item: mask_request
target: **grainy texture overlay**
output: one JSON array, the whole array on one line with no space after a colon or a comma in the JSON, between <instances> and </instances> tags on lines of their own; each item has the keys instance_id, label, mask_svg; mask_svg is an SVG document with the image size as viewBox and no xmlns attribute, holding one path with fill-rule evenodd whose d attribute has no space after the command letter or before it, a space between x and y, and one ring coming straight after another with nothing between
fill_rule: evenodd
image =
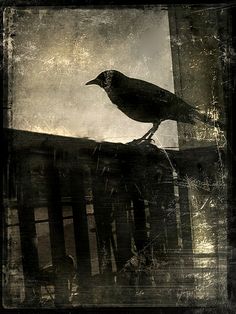
<instances>
[{"instance_id":1,"label":"grainy texture overlay","mask_svg":"<svg viewBox=\"0 0 236 314\"><path fill-rule=\"evenodd\" d=\"M95 88L85 88L85 83L104 70L117 69L127 75L150 81L170 91L174 92L168 16L168 12L157 7L145 10L135 9L59 9L36 8L30 9L14 9L6 10L5 17L10 36L14 32L14 38L8 36L8 51L13 72L9 83L12 93L12 127L17 129L79 137L85 137L116 142L127 142L140 135L148 129L149 125L137 123L121 113L115 107L110 105L109 100L103 91ZM177 137L176 122L165 122L160 129L160 141L164 141L170 146L177 145Z\"/></svg>"},{"instance_id":2,"label":"grainy texture overlay","mask_svg":"<svg viewBox=\"0 0 236 314\"><path fill-rule=\"evenodd\" d=\"M233 311L236 294L234 273L232 269L235 258L232 245L228 240L229 217L228 202L228 161L227 115L230 99L230 66L232 50L230 41L229 8L223 6L175 5L158 6L58 7L43 6L5 7L3 15L3 37L5 92L4 103L4 133L6 157L4 164L4 212L2 303L5 309L106 307L209 308L213 310ZM90 81L106 70L115 70L125 74L125 80L113 71L106 72L95 85L87 86L86 82ZM161 122L157 130L144 135L157 121ZM191 111L191 120L186 118Z\"/></svg>"}]
</instances>

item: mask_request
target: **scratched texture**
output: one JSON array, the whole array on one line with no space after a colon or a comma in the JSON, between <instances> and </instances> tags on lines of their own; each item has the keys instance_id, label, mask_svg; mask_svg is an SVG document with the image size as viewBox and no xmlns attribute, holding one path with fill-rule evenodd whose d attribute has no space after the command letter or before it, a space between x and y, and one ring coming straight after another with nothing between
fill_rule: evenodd
<instances>
[{"instance_id":1,"label":"scratched texture","mask_svg":"<svg viewBox=\"0 0 236 314\"><path fill-rule=\"evenodd\" d=\"M81 9L74 10L66 9L57 10L47 9L12 9L6 12L6 23L9 28L5 38L8 43L8 51L14 78L10 78L9 84L12 92L12 127L19 129L71 136L87 137L99 140L108 140L114 142L127 142L143 134L150 128L150 124L141 124L131 120L120 112L116 107L111 105L104 91L98 88L85 87L85 83L95 77L101 72L107 69L117 69L127 75L150 81L170 91L174 91L168 21L168 12L157 7L145 10L133 9L123 9L119 10ZM160 142L164 145L178 147L176 122L164 122L157 134Z\"/></svg>"},{"instance_id":2,"label":"scratched texture","mask_svg":"<svg viewBox=\"0 0 236 314\"><path fill-rule=\"evenodd\" d=\"M85 306L210 307L226 310L230 307L228 300L235 298L234 292L227 291L227 208L226 132L217 127L217 120L226 124L227 90L227 75L229 61L228 24L227 9L196 6L175 6L167 7L151 6L143 8L102 9L6 8L4 14L4 57L8 94L5 126L12 130L6 135L12 140L11 157L6 164L4 184L5 224L4 232L3 301L5 308L65 308ZM125 143L144 134L150 126L130 120L111 105L104 92L95 88L85 88L84 84L102 71L111 68L116 69L130 76L146 80L173 92L214 119L216 123L214 128L201 123L191 126L170 121L163 122L154 137L155 143L143 148L128 147ZM75 272L57 268L64 254L70 256ZM39 285L45 266L52 276ZM27 256L27 242L33 250ZM62 274L58 283L58 272Z\"/></svg>"}]
</instances>

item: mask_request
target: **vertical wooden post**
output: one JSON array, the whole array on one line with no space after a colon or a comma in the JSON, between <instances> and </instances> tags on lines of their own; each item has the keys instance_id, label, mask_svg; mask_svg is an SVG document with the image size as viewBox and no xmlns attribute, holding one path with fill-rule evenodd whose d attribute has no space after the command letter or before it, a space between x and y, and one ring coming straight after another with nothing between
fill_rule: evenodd
<instances>
[{"instance_id":1,"label":"vertical wooden post","mask_svg":"<svg viewBox=\"0 0 236 314\"><path fill-rule=\"evenodd\" d=\"M135 229L134 235L135 243L136 247L138 251L142 251L147 243L146 221L145 210L145 206L144 201L145 200L141 199L141 196L137 194L133 194L132 200L133 200L134 215Z\"/></svg>"},{"instance_id":2,"label":"vertical wooden post","mask_svg":"<svg viewBox=\"0 0 236 314\"><path fill-rule=\"evenodd\" d=\"M112 200L110 192L107 187L107 177L103 177L95 174L93 178L92 184L93 196L94 214L96 225L98 244L98 253L100 273L99 284L98 291L100 291L101 303L110 303L110 301L114 296L113 286L114 282L114 277L112 271L111 249L112 233L112 224L113 216L112 218L113 211Z\"/></svg>"},{"instance_id":3,"label":"vertical wooden post","mask_svg":"<svg viewBox=\"0 0 236 314\"><path fill-rule=\"evenodd\" d=\"M116 228L117 250L116 254L117 256L116 263L118 272L123 268L126 262L130 259L132 255L131 248L131 232L128 218L127 214L128 204L128 200L125 198L119 195L116 199L116 201L114 205L115 211L114 209L115 217Z\"/></svg>"},{"instance_id":4,"label":"vertical wooden post","mask_svg":"<svg viewBox=\"0 0 236 314\"><path fill-rule=\"evenodd\" d=\"M139 258L140 268L138 271L138 284L141 286L151 286L151 274L144 270L150 264L151 260L151 247L148 243L148 238L147 233L146 222L145 205L144 200L139 193L133 192L132 199L133 203L134 217L135 230L134 231L134 239L137 250L139 254Z\"/></svg>"},{"instance_id":5,"label":"vertical wooden post","mask_svg":"<svg viewBox=\"0 0 236 314\"><path fill-rule=\"evenodd\" d=\"M83 172L84 171L72 168L70 178L71 184L72 208L73 212L74 232L75 240L75 244L77 259L77 266L78 276L80 288L85 289L91 275L91 269L90 252L89 243L88 226L86 209L86 205L84 185L84 177Z\"/></svg>"},{"instance_id":6,"label":"vertical wooden post","mask_svg":"<svg viewBox=\"0 0 236 314\"><path fill-rule=\"evenodd\" d=\"M158 254L163 253L164 247L166 248L166 243L164 225L164 215L162 205L162 197L160 189L156 188L158 189L155 189L155 193L156 195L151 198L150 201L149 205L150 217L150 241L152 241L152 246L154 254Z\"/></svg>"},{"instance_id":7,"label":"vertical wooden post","mask_svg":"<svg viewBox=\"0 0 236 314\"><path fill-rule=\"evenodd\" d=\"M193 259L191 254L193 253L192 242L192 232L191 219L191 215L189 203L188 188L187 186L183 185L182 181L180 185L179 183L179 195L180 213L181 227L182 239L182 243L184 252L188 253L189 257L188 259L184 259L187 266L193 266Z\"/></svg>"},{"instance_id":8,"label":"vertical wooden post","mask_svg":"<svg viewBox=\"0 0 236 314\"><path fill-rule=\"evenodd\" d=\"M47 167L47 171L48 197L48 212L49 220L50 240L51 244L52 262L56 273L61 264L65 257L66 253L65 247L64 232L62 212L61 201L60 186L60 182L59 173L53 162L49 161ZM68 304L69 300L69 295L68 284L66 274L61 273L55 276L55 305L63 306L64 304ZM48 157L51 158L51 156Z\"/></svg>"},{"instance_id":9,"label":"vertical wooden post","mask_svg":"<svg viewBox=\"0 0 236 314\"><path fill-rule=\"evenodd\" d=\"M34 209L31 204L32 200L32 187L31 183L30 162L30 156L26 156L22 154L19 158L18 173L18 178L17 197L18 205L19 225L21 242L22 256L22 260L23 270L25 282L25 303L33 305L38 305L40 298L40 288L36 284L35 277L36 279L39 269L39 264L37 247L37 243L36 241L37 237L36 233L34 213Z\"/></svg>"},{"instance_id":10,"label":"vertical wooden post","mask_svg":"<svg viewBox=\"0 0 236 314\"><path fill-rule=\"evenodd\" d=\"M172 170L170 169L166 169L165 176L163 180L162 189L163 197L164 211L167 229L167 235L168 249L174 249L178 248L178 238L177 229L176 208L175 199L174 188L174 184Z\"/></svg>"},{"instance_id":11,"label":"vertical wooden post","mask_svg":"<svg viewBox=\"0 0 236 314\"><path fill-rule=\"evenodd\" d=\"M222 78L222 66L221 61L223 54L219 46L219 32L225 30L227 33L227 22L226 10L222 10L220 15L216 10L199 10L198 8L190 6L173 6L168 9L169 19L170 35L175 93L188 103L206 112L217 110L222 122L225 120L225 103L223 91L224 86ZM205 125L201 123L196 123L197 128L185 123L178 123L179 143L180 149L204 146L208 146L215 143L214 128L209 128ZM220 137L220 144L224 142L224 138ZM214 105L217 98L217 106ZM218 17L221 16L221 21Z\"/></svg>"},{"instance_id":12,"label":"vertical wooden post","mask_svg":"<svg viewBox=\"0 0 236 314\"><path fill-rule=\"evenodd\" d=\"M94 213L96 224L98 239L98 243L100 270L101 274L105 275L107 283L111 283L112 277L111 248L112 226L111 224L112 220L112 203L111 198L105 190L105 187L102 176L100 179L95 176L93 179L93 195Z\"/></svg>"}]
</instances>

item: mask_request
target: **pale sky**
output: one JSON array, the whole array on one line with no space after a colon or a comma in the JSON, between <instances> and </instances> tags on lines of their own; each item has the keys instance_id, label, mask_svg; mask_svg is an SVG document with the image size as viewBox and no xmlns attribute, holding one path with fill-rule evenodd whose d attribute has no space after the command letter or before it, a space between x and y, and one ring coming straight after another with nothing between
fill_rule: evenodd
<instances>
[{"instance_id":1,"label":"pale sky","mask_svg":"<svg viewBox=\"0 0 236 314\"><path fill-rule=\"evenodd\" d=\"M12 127L17 129L77 137L87 137L99 141L128 142L143 135L153 125L133 121L122 113L111 103L104 90L96 86L85 86L85 83L95 77L101 72L108 69L116 69L129 76L145 80L153 83L173 92L174 91L167 11L157 7L144 9L45 9L32 8L28 9L15 9L11 28L15 35L12 40L13 48L12 58L13 74L10 84L12 89L13 121ZM177 131L177 124L173 121L166 121L161 124L156 134L158 138L154 137L157 145L169 146L174 147L178 146Z\"/></svg>"}]
</instances>

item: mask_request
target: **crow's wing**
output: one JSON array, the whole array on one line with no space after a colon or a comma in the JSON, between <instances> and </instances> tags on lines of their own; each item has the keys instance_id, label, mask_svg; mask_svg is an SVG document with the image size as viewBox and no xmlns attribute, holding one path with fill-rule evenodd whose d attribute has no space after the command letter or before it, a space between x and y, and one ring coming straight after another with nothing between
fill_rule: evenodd
<instances>
[{"instance_id":1,"label":"crow's wing","mask_svg":"<svg viewBox=\"0 0 236 314\"><path fill-rule=\"evenodd\" d=\"M115 92L116 96L116 100L113 101L118 105L118 108L128 115L131 118L139 121L148 122L154 122L160 120L165 120L170 119L193 123L191 118L194 113L194 108L189 105L174 94L151 83L140 80L134 79L130 79L125 81L123 86Z\"/></svg>"},{"instance_id":2,"label":"crow's wing","mask_svg":"<svg viewBox=\"0 0 236 314\"><path fill-rule=\"evenodd\" d=\"M199 109L196 108L187 103L176 95L171 92L151 83L141 80L129 78L123 81L122 86L117 93L118 97L117 106L132 119L144 122L158 122L169 119L178 121L179 122L195 124L197 120L213 126L217 125L223 130L225 129L225 125L221 122L212 120L204 114L200 113Z\"/></svg>"},{"instance_id":3,"label":"crow's wing","mask_svg":"<svg viewBox=\"0 0 236 314\"><path fill-rule=\"evenodd\" d=\"M168 103L170 103L171 98L175 95L170 92L155 85L151 83L136 79L130 79L126 81L125 82L125 86L123 86L123 88L121 92L123 97L128 101L132 102L132 100L135 100L137 104L140 104L144 102L147 104L156 104L164 106L168 105Z\"/></svg>"}]
</instances>

